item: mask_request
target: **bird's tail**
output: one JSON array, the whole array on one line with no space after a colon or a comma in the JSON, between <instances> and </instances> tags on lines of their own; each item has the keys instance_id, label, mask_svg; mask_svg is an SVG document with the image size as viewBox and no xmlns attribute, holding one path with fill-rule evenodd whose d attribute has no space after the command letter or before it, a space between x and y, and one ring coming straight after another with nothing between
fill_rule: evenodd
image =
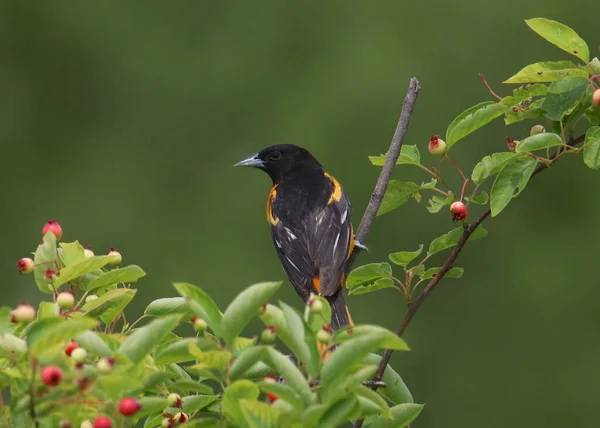
<instances>
[{"instance_id":1,"label":"bird's tail","mask_svg":"<svg viewBox=\"0 0 600 428\"><path fill-rule=\"evenodd\" d=\"M326 297L331 307L332 315L332 319L331 324L333 329L337 330L346 326L353 325L353 323L346 304L345 297L343 293L343 289L341 286L338 291L331 296Z\"/></svg>"}]
</instances>

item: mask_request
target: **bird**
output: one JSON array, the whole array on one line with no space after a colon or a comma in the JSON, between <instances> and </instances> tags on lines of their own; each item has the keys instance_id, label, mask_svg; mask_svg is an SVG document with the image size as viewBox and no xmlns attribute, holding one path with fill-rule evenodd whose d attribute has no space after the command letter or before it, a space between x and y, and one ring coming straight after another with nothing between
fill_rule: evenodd
<instances>
[{"instance_id":1,"label":"bird","mask_svg":"<svg viewBox=\"0 0 600 428\"><path fill-rule=\"evenodd\" d=\"M347 261L356 245L351 218L351 201L338 181L323 169L322 165L307 149L291 144L279 144L266 147L254 155L237 163L235 167L253 167L265 171L273 182L267 198L266 217L270 226L273 244L287 277L305 303L310 299L311 293L322 296L329 302L332 312L331 328L335 330L352 324L343 291Z\"/></svg>"}]
</instances>

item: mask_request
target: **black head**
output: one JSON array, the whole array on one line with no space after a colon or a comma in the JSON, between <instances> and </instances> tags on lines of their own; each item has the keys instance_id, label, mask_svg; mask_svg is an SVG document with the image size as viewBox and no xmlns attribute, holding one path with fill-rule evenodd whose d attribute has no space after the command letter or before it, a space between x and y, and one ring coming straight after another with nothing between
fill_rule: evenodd
<instances>
[{"instance_id":1,"label":"black head","mask_svg":"<svg viewBox=\"0 0 600 428\"><path fill-rule=\"evenodd\" d=\"M233 166L243 166L259 168L263 170L270 176L274 183L277 183L284 179L304 170L317 169L322 169L320 163L311 155L309 151L299 146L288 144L268 146L255 155L238 163Z\"/></svg>"}]
</instances>

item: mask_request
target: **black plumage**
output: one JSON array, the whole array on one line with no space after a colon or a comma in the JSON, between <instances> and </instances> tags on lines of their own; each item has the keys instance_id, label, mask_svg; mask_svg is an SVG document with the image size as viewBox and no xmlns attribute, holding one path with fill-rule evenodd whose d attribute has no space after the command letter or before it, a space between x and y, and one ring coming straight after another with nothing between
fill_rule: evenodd
<instances>
[{"instance_id":1,"label":"black plumage","mask_svg":"<svg viewBox=\"0 0 600 428\"><path fill-rule=\"evenodd\" d=\"M237 164L241 166L253 166L263 170L271 177L273 184L267 200L267 220L270 224L274 246L288 278L304 301L308 299L311 292L326 297L332 308L332 327L336 329L351 324L342 289L346 262L354 247L354 236L351 221L351 203L338 181L323 170L320 163L305 149L298 146L285 144L267 147L254 156Z\"/></svg>"}]
</instances>

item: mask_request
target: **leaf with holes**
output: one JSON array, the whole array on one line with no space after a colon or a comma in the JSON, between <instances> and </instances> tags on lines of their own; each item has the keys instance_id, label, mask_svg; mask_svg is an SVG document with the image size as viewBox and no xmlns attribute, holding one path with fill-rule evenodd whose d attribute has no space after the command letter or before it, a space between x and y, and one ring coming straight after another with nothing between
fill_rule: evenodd
<instances>
[{"instance_id":1,"label":"leaf with holes","mask_svg":"<svg viewBox=\"0 0 600 428\"><path fill-rule=\"evenodd\" d=\"M540 62L528 65L519 71L519 72L502 83L511 84L526 83L541 82L552 82L561 80L567 77L587 77L588 73L584 70L580 69L577 65L570 61L556 61L552 62ZM511 97L504 97L508 100L504 103L508 105L511 101ZM544 95L542 92L538 95Z\"/></svg>"},{"instance_id":2,"label":"leaf with holes","mask_svg":"<svg viewBox=\"0 0 600 428\"><path fill-rule=\"evenodd\" d=\"M586 63L589 62L589 48L583 39L573 30L569 27L561 23L551 20L543 18L533 18L525 21L528 26L535 32L548 41L563 50L581 59Z\"/></svg>"},{"instance_id":3,"label":"leaf with holes","mask_svg":"<svg viewBox=\"0 0 600 428\"><path fill-rule=\"evenodd\" d=\"M541 108L545 111L545 117L551 120L556 121L562 120L563 117L571 113L579 103L584 95L588 86L588 80L584 78L568 77L553 83L550 87Z\"/></svg>"}]
</instances>

